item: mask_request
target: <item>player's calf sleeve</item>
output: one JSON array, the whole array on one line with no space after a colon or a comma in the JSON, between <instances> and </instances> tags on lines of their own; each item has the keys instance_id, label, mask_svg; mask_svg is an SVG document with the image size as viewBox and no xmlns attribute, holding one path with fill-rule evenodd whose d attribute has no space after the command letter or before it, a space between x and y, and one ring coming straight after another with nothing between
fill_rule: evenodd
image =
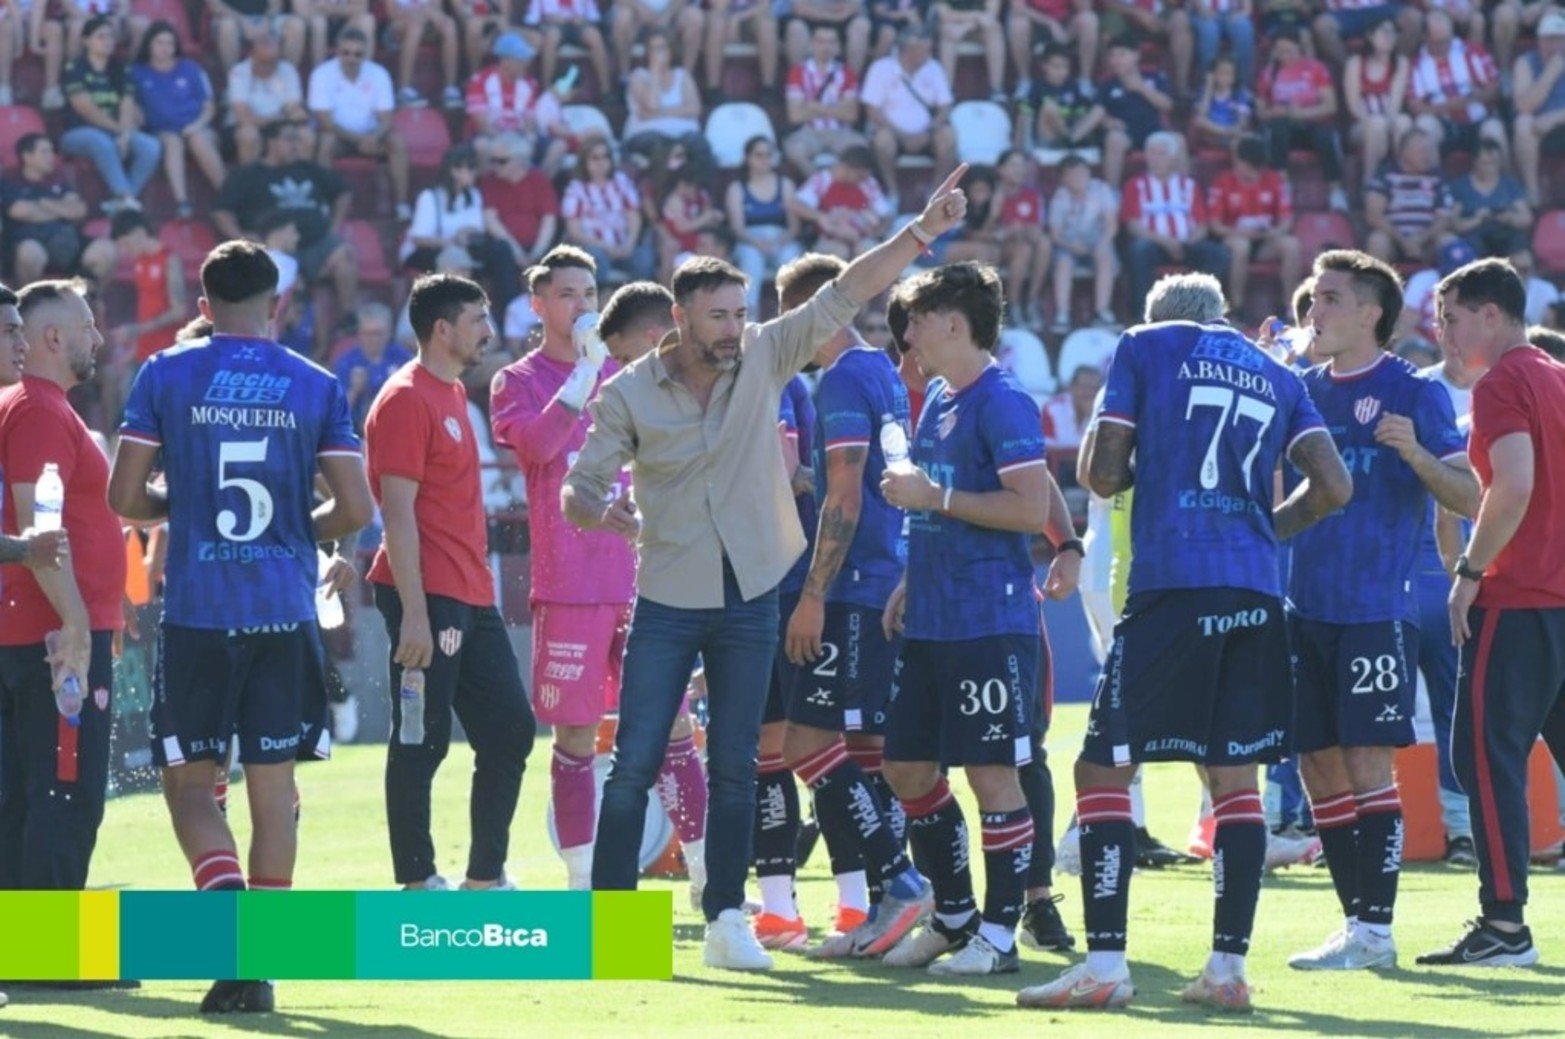
<instances>
[{"instance_id":1,"label":"player's calf sleeve","mask_svg":"<svg viewBox=\"0 0 1565 1039\"><path fill-rule=\"evenodd\" d=\"M692 736L687 736L669 743L656 786L661 802L674 824L680 841L685 845L705 838L708 794L706 775Z\"/></svg>"},{"instance_id":2,"label":"player's calf sleeve","mask_svg":"<svg viewBox=\"0 0 1565 1039\"><path fill-rule=\"evenodd\" d=\"M849 755L861 768L886 821L899 845L905 847L907 838L907 817L901 802L892 791L882 772L883 759L881 748L849 747Z\"/></svg>"},{"instance_id":3,"label":"player's calf sleeve","mask_svg":"<svg viewBox=\"0 0 1565 1039\"><path fill-rule=\"evenodd\" d=\"M1135 835L1129 789L1114 787L1087 787L1079 790L1077 796L1077 819L1079 828L1083 909L1088 949L1094 951L1123 951L1126 947L1129 885L1135 859Z\"/></svg>"},{"instance_id":4,"label":"player's calf sleeve","mask_svg":"<svg viewBox=\"0 0 1565 1039\"><path fill-rule=\"evenodd\" d=\"M1213 872L1215 900L1213 951L1241 956L1247 954L1255 916L1264 866L1267 832L1260 796L1257 790L1244 790L1214 800L1215 830L1213 845Z\"/></svg>"},{"instance_id":5,"label":"player's calf sleeve","mask_svg":"<svg viewBox=\"0 0 1565 1039\"><path fill-rule=\"evenodd\" d=\"M557 836L562 850L591 844L594 839L596 820L596 795L592 756L577 756L557 746L553 750L551 765L551 793Z\"/></svg>"},{"instance_id":6,"label":"player's calf sleeve","mask_svg":"<svg viewBox=\"0 0 1565 1039\"><path fill-rule=\"evenodd\" d=\"M1357 857L1358 835L1360 821L1356 801L1349 791L1312 800L1312 811L1330 875L1345 918L1357 918L1360 906L1360 898Z\"/></svg>"},{"instance_id":7,"label":"player's calf sleeve","mask_svg":"<svg viewBox=\"0 0 1565 1039\"><path fill-rule=\"evenodd\" d=\"M1055 799L1052 776L1045 761L1041 760L1035 748L1033 760L1018 770L1018 777L1034 827L1034 840L1025 883L1028 889L1051 887L1055 852L1052 827Z\"/></svg>"},{"instance_id":8,"label":"player's calf sleeve","mask_svg":"<svg viewBox=\"0 0 1565 1039\"><path fill-rule=\"evenodd\" d=\"M902 801L908 817L909 835L915 854L934 889L936 914L947 917L966 916L976 909L970 866L970 844L965 818L945 778L941 777L930 791L920 798Z\"/></svg>"},{"instance_id":9,"label":"player's calf sleeve","mask_svg":"<svg viewBox=\"0 0 1565 1039\"><path fill-rule=\"evenodd\" d=\"M755 824L753 844L755 871L758 877L795 874L795 849L800 820L800 803L793 775L780 755L761 756L758 764Z\"/></svg>"},{"instance_id":10,"label":"player's calf sleeve","mask_svg":"<svg viewBox=\"0 0 1565 1039\"><path fill-rule=\"evenodd\" d=\"M1005 933L1013 935L1024 905L1028 871L1033 852L1034 838L1034 821L1026 806L1009 812L981 813L980 817L985 865L985 897L983 911L984 923L998 925Z\"/></svg>"},{"instance_id":11,"label":"player's calf sleeve","mask_svg":"<svg viewBox=\"0 0 1565 1039\"><path fill-rule=\"evenodd\" d=\"M850 758L843 742L839 740L794 764L795 774L812 790L818 819L829 849L834 845L833 831L846 836L848 845L857 847L867 874L884 884L910 870L911 864L882 816L877 802L859 765Z\"/></svg>"},{"instance_id":12,"label":"player's calf sleeve","mask_svg":"<svg viewBox=\"0 0 1565 1039\"><path fill-rule=\"evenodd\" d=\"M198 891L233 890L245 890L246 884L236 852L226 849L217 849L200 854L193 859L191 865L195 885Z\"/></svg>"},{"instance_id":13,"label":"player's calf sleeve","mask_svg":"<svg viewBox=\"0 0 1565 1039\"><path fill-rule=\"evenodd\" d=\"M1355 795L1358 817L1358 831L1356 865L1359 904L1357 916L1361 923L1377 927L1389 927L1392 921L1402 860L1404 837L1404 819L1397 788L1393 786Z\"/></svg>"}]
</instances>

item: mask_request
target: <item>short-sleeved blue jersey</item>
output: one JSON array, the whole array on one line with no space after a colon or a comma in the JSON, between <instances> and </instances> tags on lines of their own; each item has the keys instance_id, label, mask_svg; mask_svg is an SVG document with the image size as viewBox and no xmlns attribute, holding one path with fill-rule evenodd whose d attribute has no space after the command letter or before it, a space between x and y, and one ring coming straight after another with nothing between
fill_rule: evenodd
<instances>
[{"instance_id":1,"label":"short-sleeved blue jersey","mask_svg":"<svg viewBox=\"0 0 1565 1039\"><path fill-rule=\"evenodd\" d=\"M789 435L796 439L801 464L809 464L816 423L815 406L811 398L809 388L802 377L795 375L784 388L780 399L779 420ZM796 510L807 541L806 549L778 585L780 594L797 594L802 589L808 574L817 532L818 510L815 496L810 493L795 496Z\"/></svg>"},{"instance_id":2,"label":"short-sleeved blue jersey","mask_svg":"<svg viewBox=\"0 0 1565 1039\"><path fill-rule=\"evenodd\" d=\"M901 576L907 559L903 512L886 502L879 486L885 466L880 430L889 424L901 428L904 443L911 445L908 394L894 365L883 351L862 345L845 351L821 377L816 398L817 422L814 463L818 501L824 502L827 489L827 454L834 449L867 448L859 518L852 543L827 600L882 609Z\"/></svg>"},{"instance_id":3,"label":"short-sleeved blue jersey","mask_svg":"<svg viewBox=\"0 0 1565 1039\"><path fill-rule=\"evenodd\" d=\"M319 456L361 454L343 389L331 373L268 339L217 335L157 353L139 369L127 402L120 435L126 440L160 447L168 487L170 544L167 561L163 619L168 623L196 628L237 629L314 621L317 560L312 514L314 477Z\"/></svg>"},{"instance_id":4,"label":"short-sleeved blue jersey","mask_svg":"<svg viewBox=\"0 0 1565 1039\"><path fill-rule=\"evenodd\" d=\"M907 638L946 641L966 640L993 635L1040 633L1039 611L1033 593L1034 576L1029 534L982 527L936 511L910 513L905 628ZM943 380L932 381L914 440L911 460L940 485L964 492L984 493L1002 490L1001 475L1017 468L1047 465L1038 406L1007 370L993 364L970 385L954 393Z\"/></svg>"},{"instance_id":5,"label":"short-sleeved blue jersey","mask_svg":"<svg viewBox=\"0 0 1565 1039\"><path fill-rule=\"evenodd\" d=\"M1273 516L1274 473L1280 460L1298 439L1324 427L1298 376L1262 352L1231 326L1171 322L1133 327L1122 334L1108 371L1103 404L1095 421L1135 427L1135 491L1131 515L1132 555L1128 592L1207 587L1245 588L1272 595L1282 594Z\"/></svg>"},{"instance_id":6,"label":"short-sleeved blue jersey","mask_svg":"<svg viewBox=\"0 0 1565 1039\"><path fill-rule=\"evenodd\" d=\"M1307 619L1339 624L1412 619L1417 615L1415 580L1421 547L1430 535L1432 497L1417 475L1394 450L1375 441L1375 428L1386 414L1411 418L1418 443L1440 459L1463 456L1466 440L1458 431L1450 396L1440 384L1419 376L1413 364L1391 354L1381 354L1371 366L1356 372L1335 375L1327 364L1307 371L1303 380L1354 481L1354 496L1346 507L1305 530L1293 540L1294 562L1288 591L1293 607ZM1287 471L1289 492L1303 480L1291 464Z\"/></svg>"}]
</instances>

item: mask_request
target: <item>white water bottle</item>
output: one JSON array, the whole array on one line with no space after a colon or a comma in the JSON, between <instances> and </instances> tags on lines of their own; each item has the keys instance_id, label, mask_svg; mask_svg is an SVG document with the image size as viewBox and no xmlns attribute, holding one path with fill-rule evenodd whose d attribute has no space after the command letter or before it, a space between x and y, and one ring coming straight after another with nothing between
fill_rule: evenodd
<instances>
[{"instance_id":1,"label":"white water bottle","mask_svg":"<svg viewBox=\"0 0 1565 1039\"><path fill-rule=\"evenodd\" d=\"M319 627L324 630L333 630L342 626L345 620L344 609L340 595L329 590L326 578L332 562L326 554L318 549L318 580L315 597Z\"/></svg>"},{"instance_id":2,"label":"white water bottle","mask_svg":"<svg viewBox=\"0 0 1565 1039\"><path fill-rule=\"evenodd\" d=\"M64 486L56 463L46 463L35 485L34 518L34 528L39 531L49 531L61 529L63 522Z\"/></svg>"},{"instance_id":3,"label":"white water bottle","mask_svg":"<svg viewBox=\"0 0 1565 1039\"><path fill-rule=\"evenodd\" d=\"M75 674L67 674L54 693L58 711L70 727L79 726L81 713L84 703L80 682ZM60 630L48 632L45 638L45 646L47 654L52 657L57 652L61 635ZM57 674L57 666L52 666Z\"/></svg>"},{"instance_id":4,"label":"white water bottle","mask_svg":"<svg viewBox=\"0 0 1565 1039\"><path fill-rule=\"evenodd\" d=\"M426 698L425 694L426 676L422 668L408 668L403 670L400 693L401 720L398 735L399 743L406 745L420 745L424 742Z\"/></svg>"},{"instance_id":5,"label":"white water bottle","mask_svg":"<svg viewBox=\"0 0 1565 1039\"><path fill-rule=\"evenodd\" d=\"M885 469L893 473L904 474L914 472L915 468L910 459L908 439L902 424L892 415L883 415L878 435L883 456Z\"/></svg>"}]
</instances>

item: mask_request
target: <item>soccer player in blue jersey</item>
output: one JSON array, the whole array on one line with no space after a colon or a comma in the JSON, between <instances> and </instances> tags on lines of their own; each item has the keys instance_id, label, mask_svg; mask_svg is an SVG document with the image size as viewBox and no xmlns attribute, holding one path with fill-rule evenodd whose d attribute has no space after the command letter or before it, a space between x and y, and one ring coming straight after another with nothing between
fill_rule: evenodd
<instances>
[{"instance_id":1,"label":"soccer player in blue jersey","mask_svg":"<svg viewBox=\"0 0 1565 1039\"><path fill-rule=\"evenodd\" d=\"M232 738L245 769L253 830L247 862L251 889L290 888L297 852L293 762L329 756L324 661L316 623L317 543L347 537L370 521L373 507L344 392L332 374L280 346L271 338L277 302L278 268L260 245L235 240L217 247L202 264L200 310L215 326L211 338L175 346L152 357L138 372L128 399L108 492L110 504L121 516L138 521L168 520L170 538L151 723L152 748L177 837L200 890L245 889L235 839L212 793ZM218 981L203 1000L202 1012L269 1011L275 999L268 981ZM333 495L312 511L314 477L318 469ZM160 462L166 483L149 481Z\"/></svg>"},{"instance_id":2,"label":"soccer player in blue jersey","mask_svg":"<svg viewBox=\"0 0 1565 1039\"><path fill-rule=\"evenodd\" d=\"M897 293L910 315L904 337L913 359L932 380L911 449L914 468L888 467L881 478L885 501L910 513L907 567L884 612L888 637L900 628L903 638L886 726L884 773L905 807L914 852L933 883L935 904L931 920L884 956L889 966L925 966L934 974L977 976L1018 970L1015 932L1022 912L1035 828L1016 771L1030 760L1032 716L1038 697L1041 633L1029 544L1047 523L1051 495L1038 407L1011 375L994 361L1004 304L1001 283L993 269L970 262L939 267L908 280ZM986 883L982 914L974 901L965 821L940 766L963 767L980 807Z\"/></svg>"},{"instance_id":3,"label":"soccer player in blue jersey","mask_svg":"<svg viewBox=\"0 0 1565 1039\"><path fill-rule=\"evenodd\" d=\"M1412 743L1415 682L1410 666L1418 660L1417 570L1421 545L1430 525L1430 496L1449 511L1470 517L1478 507L1478 491L1447 391L1387 349L1403 304L1401 280L1390 266L1360 251L1338 250L1322 254L1314 264L1315 285L1309 320L1320 365L1305 373L1304 382L1354 480L1355 493L1349 506L1300 534L1294 542L1288 622L1296 663L1297 711L1296 749L1302 754L1301 770L1345 922L1320 948L1290 958L1294 969L1341 970L1391 968L1397 964L1391 930L1405 826L1392 768L1395 749Z\"/></svg>"},{"instance_id":4,"label":"soccer player in blue jersey","mask_svg":"<svg viewBox=\"0 0 1565 1039\"><path fill-rule=\"evenodd\" d=\"M1076 774L1088 959L1048 984L1024 989L1016 998L1024 1007L1124 1007L1134 994L1125 954L1133 831L1128 784L1141 761L1185 760L1205 765L1215 809L1213 951L1201 976L1181 993L1185 1000L1239 1011L1251 1006L1244 968L1259 892L1267 836L1258 789L1257 767L1288 755L1294 701L1276 544L1343 506L1352 495L1352 481L1300 379L1227 325L1172 322L1134 327L1120 337L1093 435L1080 464L1091 490L1106 498L1135 485L1128 598L1096 693ZM1305 482L1273 512L1274 471L1285 455L1305 474Z\"/></svg>"}]
</instances>

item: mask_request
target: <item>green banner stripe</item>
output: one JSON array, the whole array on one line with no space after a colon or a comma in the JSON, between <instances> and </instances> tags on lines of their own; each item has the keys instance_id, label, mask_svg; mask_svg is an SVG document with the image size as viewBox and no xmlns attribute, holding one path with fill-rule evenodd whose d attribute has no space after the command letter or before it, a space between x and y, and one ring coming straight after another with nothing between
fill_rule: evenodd
<instances>
[{"instance_id":1,"label":"green banner stripe","mask_svg":"<svg viewBox=\"0 0 1565 1039\"><path fill-rule=\"evenodd\" d=\"M672 891L643 892L601 891L592 893L592 978L602 980L668 980L673 976Z\"/></svg>"}]
</instances>

